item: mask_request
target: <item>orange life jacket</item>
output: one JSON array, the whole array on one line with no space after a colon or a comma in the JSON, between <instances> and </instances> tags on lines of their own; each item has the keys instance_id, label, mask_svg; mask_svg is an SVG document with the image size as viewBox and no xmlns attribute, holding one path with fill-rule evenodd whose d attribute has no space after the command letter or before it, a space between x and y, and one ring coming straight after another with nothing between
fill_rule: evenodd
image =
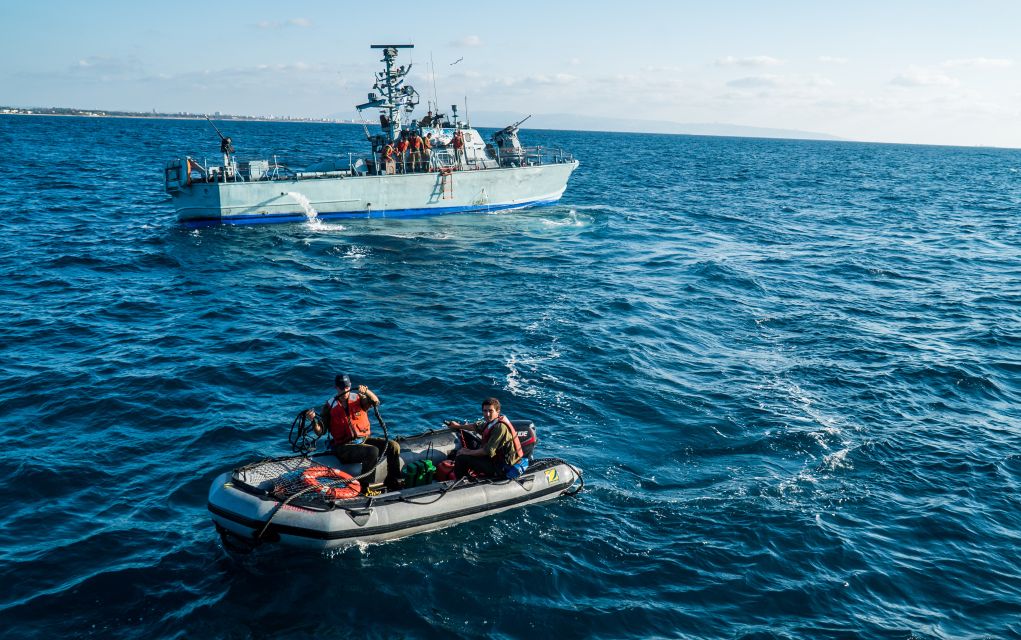
<instances>
[{"instance_id":1,"label":"orange life jacket","mask_svg":"<svg viewBox=\"0 0 1021 640\"><path fill-rule=\"evenodd\" d=\"M354 392L350 392L345 399L337 396L330 400L330 432L335 444L345 444L353 440L365 438L370 435L371 427L368 415L361 405L360 396Z\"/></svg>"},{"instance_id":2,"label":"orange life jacket","mask_svg":"<svg viewBox=\"0 0 1021 640\"><path fill-rule=\"evenodd\" d=\"M493 428L499 423L504 424L510 432L511 440L515 449L515 453L518 459L524 457L521 444L516 432L511 422L502 414L495 420L486 424L482 432L482 437L483 447L486 444ZM495 455L500 456L504 455L504 451L497 451Z\"/></svg>"},{"instance_id":3,"label":"orange life jacket","mask_svg":"<svg viewBox=\"0 0 1021 640\"><path fill-rule=\"evenodd\" d=\"M385 158L388 160L392 159L394 154L394 148L392 144L387 144L385 148Z\"/></svg>"}]
</instances>

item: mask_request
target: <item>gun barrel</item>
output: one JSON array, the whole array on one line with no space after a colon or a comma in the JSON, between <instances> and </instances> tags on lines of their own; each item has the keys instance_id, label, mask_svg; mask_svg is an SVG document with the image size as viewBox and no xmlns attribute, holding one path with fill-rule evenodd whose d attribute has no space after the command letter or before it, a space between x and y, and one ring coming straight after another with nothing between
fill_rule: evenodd
<instances>
[{"instance_id":1,"label":"gun barrel","mask_svg":"<svg viewBox=\"0 0 1021 640\"><path fill-rule=\"evenodd\" d=\"M530 114L524 118L513 125L512 126L513 128L517 128L526 121L533 116Z\"/></svg>"},{"instance_id":2,"label":"gun barrel","mask_svg":"<svg viewBox=\"0 0 1021 640\"><path fill-rule=\"evenodd\" d=\"M214 129L220 138L222 140L226 139L225 138L208 116L204 116L209 123Z\"/></svg>"}]
</instances>

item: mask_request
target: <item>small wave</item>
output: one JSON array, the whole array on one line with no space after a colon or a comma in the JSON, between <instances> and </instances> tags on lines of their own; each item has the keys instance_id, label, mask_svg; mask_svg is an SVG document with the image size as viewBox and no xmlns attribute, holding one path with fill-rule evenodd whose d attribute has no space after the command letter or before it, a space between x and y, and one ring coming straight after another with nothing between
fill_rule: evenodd
<instances>
[{"instance_id":1,"label":"small wave","mask_svg":"<svg viewBox=\"0 0 1021 640\"><path fill-rule=\"evenodd\" d=\"M534 397L540 394L540 387L529 379L519 368L519 364L530 373L537 373L544 382L556 382L556 378L546 373L538 373L542 365L561 356L554 343L546 354L535 356L524 356L517 354L512 354L505 363L508 372L506 376L506 389L514 395L521 397Z\"/></svg>"},{"instance_id":2,"label":"small wave","mask_svg":"<svg viewBox=\"0 0 1021 640\"><path fill-rule=\"evenodd\" d=\"M546 218L542 218L542 223L548 226L559 227L563 227L567 226L574 227L583 227L591 224L591 218L585 219L578 217L576 209L571 209L565 217L556 219Z\"/></svg>"},{"instance_id":3,"label":"small wave","mask_svg":"<svg viewBox=\"0 0 1021 640\"><path fill-rule=\"evenodd\" d=\"M821 464L819 465L818 470L827 471L831 471L852 469L853 465L847 459L848 454L852 449L849 447L825 456Z\"/></svg>"},{"instance_id":4,"label":"small wave","mask_svg":"<svg viewBox=\"0 0 1021 640\"><path fill-rule=\"evenodd\" d=\"M328 252L344 260L359 261L363 260L372 255L373 251L370 247L355 245L349 245L345 246L331 247Z\"/></svg>"},{"instance_id":5,"label":"small wave","mask_svg":"<svg viewBox=\"0 0 1021 640\"><path fill-rule=\"evenodd\" d=\"M307 220L304 224L306 229L318 235L341 234L347 231L348 227L343 224L338 223L328 222L318 217Z\"/></svg>"}]
</instances>

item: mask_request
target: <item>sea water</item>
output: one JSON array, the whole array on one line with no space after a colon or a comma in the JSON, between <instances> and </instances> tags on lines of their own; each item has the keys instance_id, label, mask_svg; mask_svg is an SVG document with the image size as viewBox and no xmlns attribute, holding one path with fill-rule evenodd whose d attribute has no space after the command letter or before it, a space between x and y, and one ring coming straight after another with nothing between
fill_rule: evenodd
<instances>
[{"instance_id":1,"label":"sea water","mask_svg":"<svg viewBox=\"0 0 1021 640\"><path fill-rule=\"evenodd\" d=\"M1000 638L1021 636L1021 288L1021 152L1014 150L524 130L526 143L570 149L581 161L560 204L540 209L419 219L190 229L180 227L162 189L162 161L188 153L215 161L219 140L206 122L6 116L0 118L4 166L0 191L0 421L4 508L0 514L0 636L7 638L221 638L398 637ZM536 455L565 458L585 470L583 494L400 540L321 554L267 549L239 559L224 552L206 510L207 489L215 475L247 461L288 453L287 430L297 411L324 402L339 371L377 392L391 433L412 435L450 418L478 418L483 397L497 396L509 417L535 419L541 439ZM224 122L242 159L272 156L295 167L364 146L360 127L320 124Z\"/></svg>"}]
</instances>

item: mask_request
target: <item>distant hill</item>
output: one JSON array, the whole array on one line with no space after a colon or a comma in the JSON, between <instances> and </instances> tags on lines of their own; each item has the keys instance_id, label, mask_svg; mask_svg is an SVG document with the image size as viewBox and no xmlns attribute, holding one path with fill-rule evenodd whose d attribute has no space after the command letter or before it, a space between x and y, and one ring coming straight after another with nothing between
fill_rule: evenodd
<instances>
[{"instance_id":1,"label":"distant hill","mask_svg":"<svg viewBox=\"0 0 1021 640\"><path fill-rule=\"evenodd\" d=\"M678 134L718 136L826 140L841 140L841 138L823 133L799 130L767 128L721 123L686 123L626 118L607 118L580 116L568 114L535 114L522 126L526 128L543 129ZM528 113L479 111L470 114L473 125L484 127L502 127L522 119Z\"/></svg>"},{"instance_id":2,"label":"distant hill","mask_svg":"<svg viewBox=\"0 0 1021 640\"><path fill-rule=\"evenodd\" d=\"M788 129L767 128L721 123L685 123L627 118L608 118L580 116L569 114L534 114L522 127L540 129L674 134L717 136L823 140L843 140L838 137L825 133ZM528 113L489 111L470 112L472 126L481 127L501 128L523 119ZM338 121L350 118L350 114L334 113L325 117ZM416 111L414 118L424 115ZM366 114L367 123L371 121Z\"/></svg>"}]
</instances>

